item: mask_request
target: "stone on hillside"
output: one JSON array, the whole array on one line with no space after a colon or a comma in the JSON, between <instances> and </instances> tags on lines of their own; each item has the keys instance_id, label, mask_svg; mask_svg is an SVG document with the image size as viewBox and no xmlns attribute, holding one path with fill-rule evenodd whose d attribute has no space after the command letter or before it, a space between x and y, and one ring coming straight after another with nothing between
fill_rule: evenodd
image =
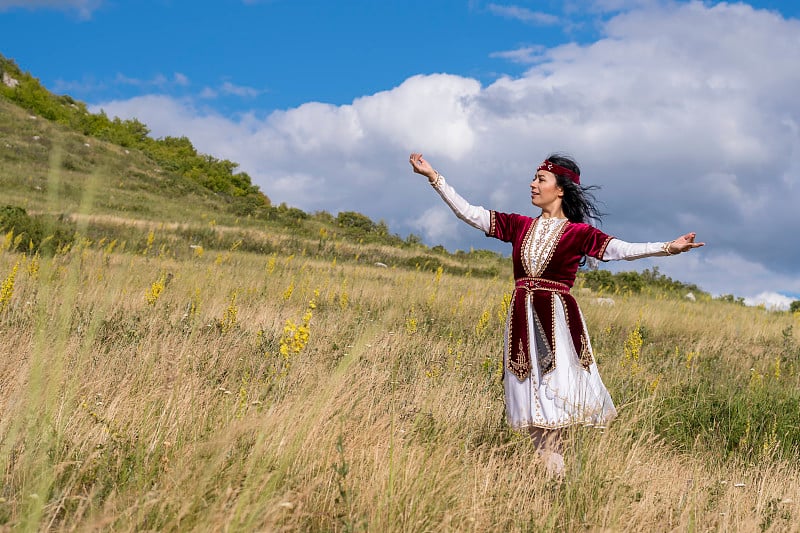
<instances>
[{"instance_id":1,"label":"stone on hillside","mask_svg":"<svg viewBox=\"0 0 800 533\"><path fill-rule=\"evenodd\" d=\"M692 301L696 301L696 297L695 296L692 292L688 292L685 296L685 299Z\"/></svg>"},{"instance_id":2,"label":"stone on hillside","mask_svg":"<svg viewBox=\"0 0 800 533\"><path fill-rule=\"evenodd\" d=\"M3 83L7 86L11 88L15 88L19 85L19 81L16 79L12 77L7 73L3 71L2 79Z\"/></svg>"}]
</instances>

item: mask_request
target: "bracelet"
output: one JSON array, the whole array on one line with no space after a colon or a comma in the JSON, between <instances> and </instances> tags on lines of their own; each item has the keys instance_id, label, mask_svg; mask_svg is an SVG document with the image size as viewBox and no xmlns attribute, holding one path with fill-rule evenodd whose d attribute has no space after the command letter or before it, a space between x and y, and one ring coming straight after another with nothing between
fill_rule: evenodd
<instances>
[{"instance_id":1,"label":"bracelet","mask_svg":"<svg viewBox=\"0 0 800 533\"><path fill-rule=\"evenodd\" d=\"M429 177L429 182L431 185L435 185L438 181L440 177L440 175L438 171L434 170L435 174L435 176L433 180L432 181Z\"/></svg>"},{"instance_id":2,"label":"bracelet","mask_svg":"<svg viewBox=\"0 0 800 533\"><path fill-rule=\"evenodd\" d=\"M675 242L674 241L674 240L667 242L662 246L662 250L668 255L676 255L680 253L680 251L674 253L670 251L670 245Z\"/></svg>"}]
</instances>

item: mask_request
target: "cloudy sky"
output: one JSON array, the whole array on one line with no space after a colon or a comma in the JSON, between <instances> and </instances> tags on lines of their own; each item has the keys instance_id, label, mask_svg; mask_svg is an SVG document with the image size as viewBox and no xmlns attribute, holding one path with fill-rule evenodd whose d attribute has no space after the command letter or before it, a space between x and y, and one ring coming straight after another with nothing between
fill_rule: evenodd
<instances>
[{"instance_id":1,"label":"cloudy sky","mask_svg":"<svg viewBox=\"0 0 800 533\"><path fill-rule=\"evenodd\" d=\"M69 94L111 115L142 120L156 137L186 134L201 151L238 162L275 204L282 202L310 211L358 210L403 236L413 232L450 249L488 248L509 253L506 247L456 220L422 178L410 173L407 153L420 150L470 202L494 209L535 214L529 203L528 183L536 166L551 151L569 152L581 163L583 183L596 185L606 214L601 229L628 241L662 241L693 230L708 246L678 257L607 265L612 271L659 267L661 272L716 294L734 294L754 303L783 306L800 297L800 86L800 6L794 1L762 0L740 3L633 0L537 1L429 0L229 0L225 2L174 0L0 0L0 51L56 92Z\"/></svg>"}]
</instances>

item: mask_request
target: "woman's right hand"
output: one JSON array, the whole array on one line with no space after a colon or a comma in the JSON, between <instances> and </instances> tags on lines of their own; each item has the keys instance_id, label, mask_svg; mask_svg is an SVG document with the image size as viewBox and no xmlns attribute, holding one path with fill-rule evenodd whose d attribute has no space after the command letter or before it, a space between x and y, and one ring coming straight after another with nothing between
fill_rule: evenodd
<instances>
[{"instance_id":1,"label":"woman's right hand","mask_svg":"<svg viewBox=\"0 0 800 533\"><path fill-rule=\"evenodd\" d=\"M430 182L432 183L437 179L438 174L428 162L423 157L421 153L411 153L409 161L414 172L426 176Z\"/></svg>"}]
</instances>

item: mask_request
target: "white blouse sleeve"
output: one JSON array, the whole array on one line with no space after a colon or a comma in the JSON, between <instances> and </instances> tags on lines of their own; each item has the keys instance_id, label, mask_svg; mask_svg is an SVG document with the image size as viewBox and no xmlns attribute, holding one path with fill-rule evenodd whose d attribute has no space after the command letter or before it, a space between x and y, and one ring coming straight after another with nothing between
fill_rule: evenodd
<instances>
[{"instance_id":1,"label":"white blouse sleeve","mask_svg":"<svg viewBox=\"0 0 800 533\"><path fill-rule=\"evenodd\" d=\"M626 260L630 261L648 257L672 255L667 253L665 250L666 243L662 242L646 243L629 243L616 238L613 238L608 244L603 255L602 261L622 260Z\"/></svg>"},{"instance_id":2,"label":"white blouse sleeve","mask_svg":"<svg viewBox=\"0 0 800 533\"><path fill-rule=\"evenodd\" d=\"M469 203L455 191L453 187L448 184L440 173L432 184L433 187L456 215L460 219L477 229L482 231L487 234L490 229L490 211L480 206L474 206Z\"/></svg>"}]
</instances>

